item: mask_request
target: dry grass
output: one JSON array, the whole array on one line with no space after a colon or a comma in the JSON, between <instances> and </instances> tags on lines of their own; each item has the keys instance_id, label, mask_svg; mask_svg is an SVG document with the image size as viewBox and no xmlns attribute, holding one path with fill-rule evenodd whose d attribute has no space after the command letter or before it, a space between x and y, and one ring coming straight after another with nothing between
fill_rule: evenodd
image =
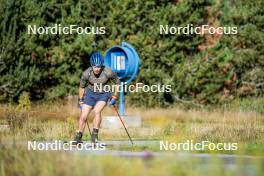
<instances>
[{"instance_id":1,"label":"dry grass","mask_svg":"<svg viewBox=\"0 0 264 176\"><path fill-rule=\"evenodd\" d=\"M243 112L240 110L229 110L217 109L210 111L193 109L187 110L176 108L164 109L151 109L127 108L127 114L140 114L143 121L143 125L141 129L130 128L129 130L134 139L155 139L162 140L164 139L176 142L180 142L188 140L200 141L204 140L208 140L212 142L236 142L245 148L249 146L253 145L262 151L264 148L259 148L264 142L264 115L254 112ZM14 133L4 132L0 132L0 137L3 139L7 139L11 137L18 140L34 139L35 140L51 140L60 139L67 140L72 139L75 132L80 111L76 105L76 104L71 101L57 104L45 104L32 106L28 114L29 117L24 120L23 128L15 131ZM127 139L126 135L122 129L118 130L113 130L101 129L100 136L102 140ZM3 118L7 110L7 106L1 106L1 112L2 120L1 124L7 124ZM106 107L102 116L111 115L115 113L112 108ZM87 140L89 136L87 132L84 138ZM91 126L92 117L89 117L89 121Z\"/></svg>"},{"instance_id":2,"label":"dry grass","mask_svg":"<svg viewBox=\"0 0 264 176\"><path fill-rule=\"evenodd\" d=\"M62 152L30 152L20 147L10 146L5 146L5 142L9 140L19 141L32 140L62 140L72 139L76 129L77 121L80 111L74 103L66 102L67 103L35 105L31 107L24 119L22 124L22 128L17 128L12 131L4 130L0 131L0 144L1 148L0 153L0 171L1 175L100 175L162 175L166 172L166 175L240 175L247 172L237 168L228 172L224 167L221 161L210 161L205 167L201 162L186 158L158 158L148 161L139 159L117 158L109 156L84 156L69 154ZM185 110L180 108L160 109L141 109L131 108L127 110L127 114L140 114L142 118L143 122L142 128L129 128L129 131L134 139L151 139L166 140L174 142L183 142L187 140L192 140L197 141L208 140L212 142L237 142L239 145L239 150L234 152L239 154L256 155L264 156L264 116L254 112L243 112L239 110L226 110L216 109L212 111L200 110ZM128 139L123 129L116 130L102 129L100 131L101 139L107 140ZM140 148L126 146L113 149L139 151L146 150L159 150L157 146L144 146ZM1 117L0 124L6 124L5 116L8 108L7 104L0 107ZM114 111L107 107L102 115L113 115ZM257 163L254 167L259 168L259 175L263 174L261 163ZM89 136L86 131L84 139L88 140Z\"/></svg>"}]
</instances>

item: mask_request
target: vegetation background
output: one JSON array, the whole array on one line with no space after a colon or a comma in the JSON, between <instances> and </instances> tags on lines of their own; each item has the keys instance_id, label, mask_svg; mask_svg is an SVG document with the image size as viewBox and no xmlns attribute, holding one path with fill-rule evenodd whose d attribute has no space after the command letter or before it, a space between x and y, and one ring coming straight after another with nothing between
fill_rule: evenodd
<instances>
[{"instance_id":1,"label":"vegetation background","mask_svg":"<svg viewBox=\"0 0 264 176\"><path fill-rule=\"evenodd\" d=\"M0 175L139 175L205 175L263 175L264 171L263 159L264 151L264 31L264 0L155 0L151 1L135 0L110 1L100 0L0 0L0 150ZM184 157L181 151L173 151L173 157L149 157L152 152L168 153L160 150L158 145L129 146L109 146L109 150L146 152L144 158L127 158L112 156L79 155L62 151L55 152L29 151L21 144L28 140L45 141L73 139L80 112L72 95L77 95L81 73L89 66L89 57L93 49L92 44L96 41L99 50L104 53L109 48L126 40L135 47L142 60L140 71L133 84L140 82L147 84L172 84L172 93L132 93L125 97L129 106L126 110L128 114L140 113L142 120L142 128L128 128L133 140L163 140L179 143L190 139L195 142L208 141L213 143L226 142L238 142L238 150L234 151L217 150L189 151L190 157ZM102 27L106 27L106 35L27 35L27 25L54 26L54 24ZM184 26L188 24L199 26L207 24L214 27L225 26L238 27L238 35L186 35L182 34L172 35L159 35L160 25ZM116 130L100 129L100 140L128 140L123 129ZM211 155L211 159L192 157L199 152ZM224 161L221 154L231 154L232 159L230 165ZM103 115L113 115L113 110L105 108ZM86 129L83 140L88 141L90 137ZM93 122L90 115L89 123ZM242 157L237 160L235 156Z\"/></svg>"},{"instance_id":2,"label":"vegetation background","mask_svg":"<svg viewBox=\"0 0 264 176\"><path fill-rule=\"evenodd\" d=\"M135 0L113 1L99 0L95 1L59 0L46 1L42 0L0 0L0 92L0 98L1 102L16 101L23 91L28 92L32 100L49 100L77 94L78 87L81 74L89 65L88 59L92 49L92 43L96 42L100 51L104 52L109 48L124 41L130 42L137 50L142 60L140 71L135 82L142 82L146 84L172 84L172 93L135 93L127 96L130 105L150 107L158 106L163 107L171 105L178 101L187 101L196 104L218 104L242 97L262 97L264 92L264 35L263 31L264 19L263 0L242 0L238 1L222 0L165 0L147 1ZM199 25L208 24L215 27L222 26L238 26L238 35L186 35L182 34L176 35L159 35L159 28L160 24L172 26L185 26L189 24ZM54 26L55 23L64 26L75 24L83 27L88 26L106 26L106 35L27 35L27 25L48 26ZM136 101L143 96L145 101Z\"/></svg>"}]
</instances>

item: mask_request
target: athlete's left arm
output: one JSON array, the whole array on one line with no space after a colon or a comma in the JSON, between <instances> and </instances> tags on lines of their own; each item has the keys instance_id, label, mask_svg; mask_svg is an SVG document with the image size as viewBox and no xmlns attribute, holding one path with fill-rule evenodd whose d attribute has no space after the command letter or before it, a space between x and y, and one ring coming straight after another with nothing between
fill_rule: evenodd
<instances>
[{"instance_id":1,"label":"athlete's left arm","mask_svg":"<svg viewBox=\"0 0 264 176\"><path fill-rule=\"evenodd\" d=\"M120 80L117 75L116 73L111 70L110 80L111 79L114 81L115 85L114 87L115 89L113 93L113 96L118 97L120 89Z\"/></svg>"}]
</instances>

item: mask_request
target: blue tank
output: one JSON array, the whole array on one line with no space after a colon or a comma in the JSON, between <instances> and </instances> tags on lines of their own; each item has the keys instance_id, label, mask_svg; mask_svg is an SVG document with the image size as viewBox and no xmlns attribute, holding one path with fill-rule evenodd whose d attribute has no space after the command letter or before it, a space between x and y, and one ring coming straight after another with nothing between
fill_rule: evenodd
<instances>
[{"instance_id":1,"label":"blue tank","mask_svg":"<svg viewBox=\"0 0 264 176\"><path fill-rule=\"evenodd\" d=\"M135 77L137 74L140 64L140 59L138 54L134 48L133 46L126 42L122 42L121 46L117 45L107 50L105 57L105 65L109 67L115 72L116 72L118 76L123 82L128 83L132 81Z\"/></svg>"}]
</instances>

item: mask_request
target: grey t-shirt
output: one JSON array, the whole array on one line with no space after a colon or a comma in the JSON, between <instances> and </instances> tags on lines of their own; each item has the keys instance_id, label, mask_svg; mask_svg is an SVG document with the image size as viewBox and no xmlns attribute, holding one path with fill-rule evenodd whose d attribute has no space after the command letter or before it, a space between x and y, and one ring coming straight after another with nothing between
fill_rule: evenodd
<instances>
[{"instance_id":1,"label":"grey t-shirt","mask_svg":"<svg viewBox=\"0 0 264 176\"><path fill-rule=\"evenodd\" d=\"M102 71L99 76L95 76L92 70L92 67L90 67L84 71L81 78L80 83L80 87L83 88L87 88L95 92L107 92L107 90L111 91L112 89L109 90L109 86L112 86L113 84L118 85L120 84L120 81L116 73L111 70L112 69L108 67L104 67ZM107 85L108 87L106 88L105 86Z\"/></svg>"}]
</instances>

